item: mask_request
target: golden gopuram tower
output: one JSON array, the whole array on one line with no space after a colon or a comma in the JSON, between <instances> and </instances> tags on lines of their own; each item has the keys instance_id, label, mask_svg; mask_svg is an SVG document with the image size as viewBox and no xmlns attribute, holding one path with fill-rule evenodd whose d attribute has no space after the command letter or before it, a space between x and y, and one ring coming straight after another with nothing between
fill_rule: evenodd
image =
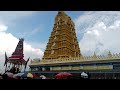
<instances>
[{"instance_id":1,"label":"golden gopuram tower","mask_svg":"<svg viewBox=\"0 0 120 90\"><path fill-rule=\"evenodd\" d=\"M43 59L45 60L46 58L47 60L54 59L63 58L78 57L81 55L79 46L76 35L75 30L75 25L71 18L63 11L58 11L58 13L56 17L55 16L55 21L53 29L51 33L51 37L50 35L49 40L47 44L46 49L44 53Z\"/></svg>"}]
</instances>

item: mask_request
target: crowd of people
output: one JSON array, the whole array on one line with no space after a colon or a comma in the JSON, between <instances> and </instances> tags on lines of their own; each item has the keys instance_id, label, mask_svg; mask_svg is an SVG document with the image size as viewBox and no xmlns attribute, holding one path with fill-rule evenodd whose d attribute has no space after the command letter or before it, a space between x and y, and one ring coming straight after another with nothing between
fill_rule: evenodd
<instances>
[{"instance_id":1,"label":"crowd of people","mask_svg":"<svg viewBox=\"0 0 120 90\"><path fill-rule=\"evenodd\" d=\"M0 79L90 79L90 77L89 73L81 72L83 73L77 74L78 75L73 74L66 76L63 77L62 74L60 77L60 73L57 78L56 76L57 74L51 78L47 76L42 74L43 75L38 75L34 73L33 75L32 73L33 77L29 77L25 76L27 77L17 76L14 77L14 74L15 75L19 72L16 72L17 69L13 67L12 69L11 67L10 73L14 73L13 74L12 76L7 75L9 74L6 74L10 72L6 72L2 74L0 74ZM69 74L69 73L68 72L68 74Z\"/></svg>"},{"instance_id":2,"label":"crowd of people","mask_svg":"<svg viewBox=\"0 0 120 90\"><path fill-rule=\"evenodd\" d=\"M20 72L19 68L15 67L12 67L9 72L14 73L12 74L20 73Z\"/></svg>"}]
</instances>

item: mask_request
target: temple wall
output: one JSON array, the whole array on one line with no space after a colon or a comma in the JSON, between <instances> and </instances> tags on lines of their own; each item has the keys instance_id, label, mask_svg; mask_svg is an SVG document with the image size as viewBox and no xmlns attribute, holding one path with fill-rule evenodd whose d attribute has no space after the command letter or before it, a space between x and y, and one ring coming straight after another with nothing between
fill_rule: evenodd
<instances>
[{"instance_id":1,"label":"temple wall","mask_svg":"<svg viewBox=\"0 0 120 90\"><path fill-rule=\"evenodd\" d=\"M98 69L93 67L95 66L85 66L84 65L83 70L93 70ZM97 67L97 66L96 65L96 67Z\"/></svg>"},{"instance_id":2,"label":"temple wall","mask_svg":"<svg viewBox=\"0 0 120 90\"><path fill-rule=\"evenodd\" d=\"M105 69L113 69L112 65L106 65L102 66L97 66L97 69L102 69L100 70Z\"/></svg>"},{"instance_id":3,"label":"temple wall","mask_svg":"<svg viewBox=\"0 0 120 90\"><path fill-rule=\"evenodd\" d=\"M61 70L71 70L71 68L69 67L61 67Z\"/></svg>"},{"instance_id":4,"label":"temple wall","mask_svg":"<svg viewBox=\"0 0 120 90\"><path fill-rule=\"evenodd\" d=\"M72 70L80 70L80 66L76 66L72 67L71 71Z\"/></svg>"},{"instance_id":5,"label":"temple wall","mask_svg":"<svg viewBox=\"0 0 120 90\"><path fill-rule=\"evenodd\" d=\"M52 67L52 70L61 70L61 67Z\"/></svg>"},{"instance_id":6,"label":"temple wall","mask_svg":"<svg viewBox=\"0 0 120 90\"><path fill-rule=\"evenodd\" d=\"M71 66L66 67L68 66L64 67L65 66L57 67L52 67L51 71L58 70L102 70L106 69L104 70L109 69L113 69L113 65L106 65L96 66L92 65L94 66L82 66L82 69L81 66L75 66L71 67L73 66L69 67Z\"/></svg>"}]
</instances>

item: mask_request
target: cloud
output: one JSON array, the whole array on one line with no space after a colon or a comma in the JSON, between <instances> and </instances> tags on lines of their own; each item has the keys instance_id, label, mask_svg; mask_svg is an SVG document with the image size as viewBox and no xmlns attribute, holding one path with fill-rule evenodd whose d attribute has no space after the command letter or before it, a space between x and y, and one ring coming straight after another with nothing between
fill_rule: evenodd
<instances>
[{"instance_id":1,"label":"cloud","mask_svg":"<svg viewBox=\"0 0 120 90\"><path fill-rule=\"evenodd\" d=\"M4 25L0 24L0 32L5 31L6 31L8 27Z\"/></svg>"},{"instance_id":2,"label":"cloud","mask_svg":"<svg viewBox=\"0 0 120 90\"><path fill-rule=\"evenodd\" d=\"M0 67L3 71L4 67L3 66L5 60L4 56L6 55L4 55L6 50L8 58L10 55L11 57L11 55L15 49L17 44L18 44L19 39L15 37L10 33L4 32L7 30L7 26L3 25L0 25ZM42 58L43 54L43 51L42 50L37 48L32 48L34 47L29 44L25 42L27 41L24 41L24 51L25 59L27 60L28 57L32 58L30 59L38 58Z\"/></svg>"},{"instance_id":3,"label":"cloud","mask_svg":"<svg viewBox=\"0 0 120 90\"><path fill-rule=\"evenodd\" d=\"M43 30L42 27L43 29L42 25L39 25L39 27L35 27L37 28L31 30L18 33L15 34L21 37L31 37L31 36L36 34L37 33L43 32L41 31Z\"/></svg>"},{"instance_id":4,"label":"cloud","mask_svg":"<svg viewBox=\"0 0 120 90\"><path fill-rule=\"evenodd\" d=\"M32 41L34 42L26 42L33 46L33 48L38 48L42 50L43 52L46 48L47 42L45 41L46 42L42 42L38 43L40 42L36 42Z\"/></svg>"},{"instance_id":5,"label":"cloud","mask_svg":"<svg viewBox=\"0 0 120 90\"><path fill-rule=\"evenodd\" d=\"M25 45L24 48L24 52L26 55L26 59L29 55L30 57L30 58L34 59L35 58L40 58L41 59L43 55L43 51L41 49L35 48L34 48L30 45L26 43L23 45Z\"/></svg>"},{"instance_id":6,"label":"cloud","mask_svg":"<svg viewBox=\"0 0 120 90\"><path fill-rule=\"evenodd\" d=\"M76 28L77 32L77 36L80 37L80 35L83 35L80 41L79 42L80 47L81 51L82 54L87 55L93 55L94 51L98 54L104 54L108 53L109 49L112 53L120 53L120 43L119 39L120 31L120 12L118 11L119 12L111 11L98 11L94 12L86 12L79 17L80 18L75 19Z\"/></svg>"},{"instance_id":7,"label":"cloud","mask_svg":"<svg viewBox=\"0 0 120 90\"><path fill-rule=\"evenodd\" d=\"M0 23L4 24L8 24L7 25L12 23L8 23L11 22L15 24L14 21L19 19L31 16L35 13L37 12L33 11L26 11L28 12L24 11L0 11Z\"/></svg>"}]
</instances>

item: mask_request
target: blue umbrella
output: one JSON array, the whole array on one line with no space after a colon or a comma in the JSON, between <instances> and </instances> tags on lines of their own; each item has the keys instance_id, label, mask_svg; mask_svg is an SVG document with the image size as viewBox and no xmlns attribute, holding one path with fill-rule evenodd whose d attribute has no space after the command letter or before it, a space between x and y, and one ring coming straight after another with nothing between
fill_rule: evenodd
<instances>
[{"instance_id":1,"label":"blue umbrella","mask_svg":"<svg viewBox=\"0 0 120 90\"><path fill-rule=\"evenodd\" d=\"M22 75L21 76L21 77L26 78L33 78L33 74L28 72L26 72Z\"/></svg>"},{"instance_id":2,"label":"blue umbrella","mask_svg":"<svg viewBox=\"0 0 120 90\"><path fill-rule=\"evenodd\" d=\"M14 75L13 78L21 77L24 73L18 73Z\"/></svg>"},{"instance_id":3,"label":"blue umbrella","mask_svg":"<svg viewBox=\"0 0 120 90\"><path fill-rule=\"evenodd\" d=\"M18 73L14 75L14 77L19 76L21 76L25 73Z\"/></svg>"}]
</instances>

